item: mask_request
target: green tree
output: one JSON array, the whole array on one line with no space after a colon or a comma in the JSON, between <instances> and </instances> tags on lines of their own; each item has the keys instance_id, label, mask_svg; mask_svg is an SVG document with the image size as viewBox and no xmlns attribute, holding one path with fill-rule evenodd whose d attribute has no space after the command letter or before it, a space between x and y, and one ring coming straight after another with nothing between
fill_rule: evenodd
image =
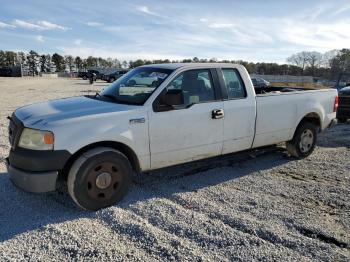
<instances>
[{"instance_id":1,"label":"green tree","mask_svg":"<svg viewBox=\"0 0 350 262\"><path fill-rule=\"evenodd\" d=\"M82 65L83 63L82 59L78 56L77 56L74 61L77 69L80 70L82 69Z\"/></svg>"},{"instance_id":2,"label":"green tree","mask_svg":"<svg viewBox=\"0 0 350 262\"><path fill-rule=\"evenodd\" d=\"M28 65L29 69L29 74L33 76L38 74L38 73L40 69L40 59L39 55L35 51L31 50L27 56Z\"/></svg>"},{"instance_id":3,"label":"green tree","mask_svg":"<svg viewBox=\"0 0 350 262\"><path fill-rule=\"evenodd\" d=\"M5 65L8 66L14 66L17 62L17 54L14 52L10 51L6 51L5 54Z\"/></svg>"},{"instance_id":4,"label":"green tree","mask_svg":"<svg viewBox=\"0 0 350 262\"><path fill-rule=\"evenodd\" d=\"M0 66L5 66L6 64L5 65L6 60L5 53L4 51L0 50Z\"/></svg>"},{"instance_id":5,"label":"green tree","mask_svg":"<svg viewBox=\"0 0 350 262\"><path fill-rule=\"evenodd\" d=\"M56 71L63 71L65 66L65 64L64 57L56 53L55 52L52 56L52 61L54 64L56 68Z\"/></svg>"},{"instance_id":6,"label":"green tree","mask_svg":"<svg viewBox=\"0 0 350 262\"><path fill-rule=\"evenodd\" d=\"M97 67L98 65L98 59L94 57L90 56L86 59L86 66L89 67Z\"/></svg>"}]
</instances>

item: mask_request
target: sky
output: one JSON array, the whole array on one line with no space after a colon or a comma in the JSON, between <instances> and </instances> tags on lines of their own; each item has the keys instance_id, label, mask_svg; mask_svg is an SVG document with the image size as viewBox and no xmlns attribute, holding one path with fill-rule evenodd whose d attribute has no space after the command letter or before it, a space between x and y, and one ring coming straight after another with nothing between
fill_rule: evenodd
<instances>
[{"instance_id":1,"label":"sky","mask_svg":"<svg viewBox=\"0 0 350 262\"><path fill-rule=\"evenodd\" d=\"M35 50L40 53L55 53L85 57L91 56L117 58L121 60L141 59L166 59L176 60L193 57L251 61L252 62L271 62L284 63L291 54L302 51L314 51L325 52L333 49L350 48L350 0L295 0L291 1L273 0L247 0L243 1L233 0L174 0L120 1L62 0L40 1L0 0L0 50L23 51Z\"/></svg>"}]
</instances>

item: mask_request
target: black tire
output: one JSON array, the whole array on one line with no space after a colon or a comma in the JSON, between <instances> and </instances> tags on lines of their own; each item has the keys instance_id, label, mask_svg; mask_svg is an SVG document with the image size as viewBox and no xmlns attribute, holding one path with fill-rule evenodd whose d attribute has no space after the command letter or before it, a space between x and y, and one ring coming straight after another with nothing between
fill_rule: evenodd
<instances>
[{"instance_id":1,"label":"black tire","mask_svg":"<svg viewBox=\"0 0 350 262\"><path fill-rule=\"evenodd\" d=\"M296 131L292 140L286 143L286 146L289 154L294 157L299 158L304 158L310 155L314 150L316 145L317 139L317 127L311 123L307 122L303 122L298 126Z\"/></svg>"},{"instance_id":2,"label":"black tire","mask_svg":"<svg viewBox=\"0 0 350 262\"><path fill-rule=\"evenodd\" d=\"M115 204L121 200L126 194L131 184L132 178L132 169L130 163L125 155L118 151L111 148L104 147L100 147L88 151L82 154L73 164L68 175L67 185L68 187L68 191L74 202L83 209L95 211Z\"/></svg>"},{"instance_id":3,"label":"black tire","mask_svg":"<svg viewBox=\"0 0 350 262\"><path fill-rule=\"evenodd\" d=\"M338 122L341 123L346 123L347 121L347 119L345 118L338 118Z\"/></svg>"},{"instance_id":4,"label":"black tire","mask_svg":"<svg viewBox=\"0 0 350 262\"><path fill-rule=\"evenodd\" d=\"M87 76L83 76L83 80L86 80L87 78Z\"/></svg>"},{"instance_id":5,"label":"black tire","mask_svg":"<svg viewBox=\"0 0 350 262\"><path fill-rule=\"evenodd\" d=\"M112 77L110 78L109 79L110 84L111 83L115 81L115 79L116 78Z\"/></svg>"}]
</instances>

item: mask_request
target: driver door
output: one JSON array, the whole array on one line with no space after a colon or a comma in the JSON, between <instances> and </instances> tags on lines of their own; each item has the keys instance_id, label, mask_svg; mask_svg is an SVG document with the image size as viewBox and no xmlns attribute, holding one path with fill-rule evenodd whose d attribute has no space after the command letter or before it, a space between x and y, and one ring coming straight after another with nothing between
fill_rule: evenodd
<instances>
[{"instance_id":1,"label":"driver door","mask_svg":"<svg viewBox=\"0 0 350 262\"><path fill-rule=\"evenodd\" d=\"M157 110L162 107L160 99L155 99L153 106L153 110L150 114L149 127L150 140L151 168L155 169L219 155L221 154L223 145L223 103L220 98L218 81L212 81L217 78L216 71L211 69L201 69L197 70L188 70L177 75L164 91L172 89L181 89L184 97L183 105L171 106L166 110Z\"/></svg>"}]
</instances>

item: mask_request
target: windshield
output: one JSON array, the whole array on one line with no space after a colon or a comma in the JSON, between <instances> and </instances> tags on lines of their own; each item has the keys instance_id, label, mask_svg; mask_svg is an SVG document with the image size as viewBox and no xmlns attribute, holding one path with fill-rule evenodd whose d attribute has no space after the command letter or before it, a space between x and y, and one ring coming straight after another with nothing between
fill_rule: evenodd
<instances>
[{"instance_id":1,"label":"windshield","mask_svg":"<svg viewBox=\"0 0 350 262\"><path fill-rule=\"evenodd\" d=\"M122 103L140 105L144 104L149 97L153 92L174 70L167 69L148 67L140 67L132 70L117 80L99 94L103 97L106 97L118 103Z\"/></svg>"}]
</instances>

